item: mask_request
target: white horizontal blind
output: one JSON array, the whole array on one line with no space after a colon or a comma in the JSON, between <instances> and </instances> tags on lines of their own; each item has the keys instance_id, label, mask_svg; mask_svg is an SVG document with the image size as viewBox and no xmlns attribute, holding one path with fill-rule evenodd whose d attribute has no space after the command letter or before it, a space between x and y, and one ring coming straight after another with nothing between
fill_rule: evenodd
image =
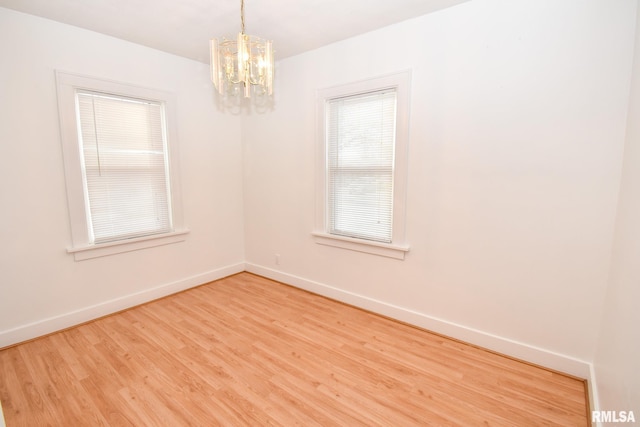
<instances>
[{"instance_id":1,"label":"white horizontal blind","mask_svg":"<svg viewBox=\"0 0 640 427\"><path fill-rule=\"evenodd\" d=\"M168 232L172 230L166 139L163 104L154 102L106 94L78 91L76 96L80 128L80 136L89 218L90 240L94 243L99 243Z\"/></svg>"},{"instance_id":2,"label":"white horizontal blind","mask_svg":"<svg viewBox=\"0 0 640 427\"><path fill-rule=\"evenodd\" d=\"M327 184L328 232L333 234L382 242L390 243L392 239L394 154L396 121L396 90L390 89L328 100L326 105Z\"/></svg>"}]
</instances>

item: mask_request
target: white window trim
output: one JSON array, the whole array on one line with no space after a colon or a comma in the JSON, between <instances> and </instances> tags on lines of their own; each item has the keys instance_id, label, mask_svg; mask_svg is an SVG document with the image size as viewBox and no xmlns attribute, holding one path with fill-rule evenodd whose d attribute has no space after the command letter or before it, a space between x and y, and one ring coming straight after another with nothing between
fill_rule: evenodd
<instances>
[{"instance_id":1,"label":"white window trim","mask_svg":"<svg viewBox=\"0 0 640 427\"><path fill-rule=\"evenodd\" d=\"M348 84L317 90L316 180L316 199L315 228L311 234L317 244L325 245L403 260L410 248L405 239L406 221L407 168L408 158L410 90L411 71L397 73ZM326 103L328 99L376 91L394 88L397 94L397 111L394 180L394 186L392 240L390 244L335 235L327 232L328 215L326 202L327 198L326 143L325 135L326 131Z\"/></svg>"},{"instance_id":2,"label":"white window trim","mask_svg":"<svg viewBox=\"0 0 640 427\"><path fill-rule=\"evenodd\" d=\"M77 261L173 243L185 240L189 230L185 227L182 206L176 124L175 97L172 93L106 80L56 71L59 116L64 163L72 241L71 247L67 248L67 253L72 253ZM171 232L106 243L90 244L89 229L84 194L80 145L78 138L78 119L76 111L76 93L77 89L82 89L156 101L164 104L168 125L167 131L172 214L173 218L173 228Z\"/></svg>"},{"instance_id":3,"label":"white window trim","mask_svg":"<svg viewBox=\"0 0 640 427\"><path fill-rule=\"evenodd\" d=\"M66 249L68 253L73 253L76 261L88 259L147 248L185 241L186 235L190 232L187 230L152 235L134 238L91 245L81 246Z\"/></svg>"}]
</instances>

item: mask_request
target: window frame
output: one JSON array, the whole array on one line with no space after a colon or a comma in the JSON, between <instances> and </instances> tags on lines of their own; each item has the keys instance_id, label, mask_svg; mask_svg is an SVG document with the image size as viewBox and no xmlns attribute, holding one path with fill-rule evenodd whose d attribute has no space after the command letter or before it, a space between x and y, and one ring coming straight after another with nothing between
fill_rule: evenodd
<instances>
[{"instance_id":1,"label":"window frame","mask_svg":"<svg viewBox=\"0 0 640 427\"><path fill-rule=\"evenodd\" d=\"M182 206L179 166L179 157L177 139L175 101L175 97L172 93L113 81L78 75L55 70L61 138L63 154L72 243L67 252L73 254L76 261L88 259L184 241L189 231L184 225ZM91 243L88 210L88 203L85 198L82 154L78 131L79 127L79 119L76 107L76 91L90 91L157 102L163 104L166 121L166 138L170 187L170 208L173 221L172 228L169 232L99 243Z\"/></svg>"},{"instance_id":2,"label":"window frame","mask_svg":"<svg viewBox=\"0 0 640 427\"><path fill-rule=\"evenodd\" d=\"M317 90L316 183L316 200L315 227L311 234L317 244L325 245L398 259L403 260L410 248L406 241L406 207L409 129L410 86L411 75L410 70L397 73ZM334 99L359 95L393 88L396 92L396 130L393 181L393 207L392 238L390 244L369 240L332 234L329 232L328 191L328 167L326 134L327 130L327 101Z\"/></svg>"}]
</instances>

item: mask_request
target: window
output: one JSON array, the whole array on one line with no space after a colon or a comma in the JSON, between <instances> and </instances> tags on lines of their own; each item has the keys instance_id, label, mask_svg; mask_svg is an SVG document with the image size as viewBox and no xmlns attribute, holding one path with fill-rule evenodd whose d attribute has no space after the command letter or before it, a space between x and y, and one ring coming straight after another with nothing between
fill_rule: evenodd
<instances>
[{"instance_id":1,"label":"window","mask_svg":"<svg viewBox=\"0 0 640 427\"><path fill-rule=\"evenodd\" d=\"M385 90L326 100L327 185L328 228L330 234L390 243L392 238L393 196L393 171L395 128L396 96L395 88Z\"/></svg>"},{"instance_id":2,"label":"window","mask_svg":"<svg viewBox=\"0 0 640 427\"><path fill-rule=\"evenodd\" d=\"M408 250L404 240L404 216L408 127L408 91L409 73L401 73L354 84L321 90L318 99L319 122L318 153L318 206L316 230L313 234L318 243L402 259Z\"/></svg>"},{"instance_id":3,"label":"window","mask_svg":"<svg viewBox=\"0 0 640 427\"><path fill-rule=\"evenodd\" d=\"M57 72L60 117L68 200L71 220L73 247L68 250L78 260L182 241L186 232L182 226L178 180L176 140L170 124L172 105L171 96L164 92Z\"/></svg>"}]
</instances>

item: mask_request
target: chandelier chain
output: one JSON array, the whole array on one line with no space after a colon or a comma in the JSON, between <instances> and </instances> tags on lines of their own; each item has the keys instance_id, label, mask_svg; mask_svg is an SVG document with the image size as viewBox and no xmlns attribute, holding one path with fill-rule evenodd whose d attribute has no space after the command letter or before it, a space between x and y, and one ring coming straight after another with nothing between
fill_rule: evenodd
<instances>
[{"instance_id":1,"label":"chandelier chain","mask_svg":"<svg viewBox=\"0 0 640 427\"><path fill-rule=\"evenodd\" d=\"M241 0L241 33L245 34L245 27L244 10L244 0Z\"/></svg>"}]
</instances>

